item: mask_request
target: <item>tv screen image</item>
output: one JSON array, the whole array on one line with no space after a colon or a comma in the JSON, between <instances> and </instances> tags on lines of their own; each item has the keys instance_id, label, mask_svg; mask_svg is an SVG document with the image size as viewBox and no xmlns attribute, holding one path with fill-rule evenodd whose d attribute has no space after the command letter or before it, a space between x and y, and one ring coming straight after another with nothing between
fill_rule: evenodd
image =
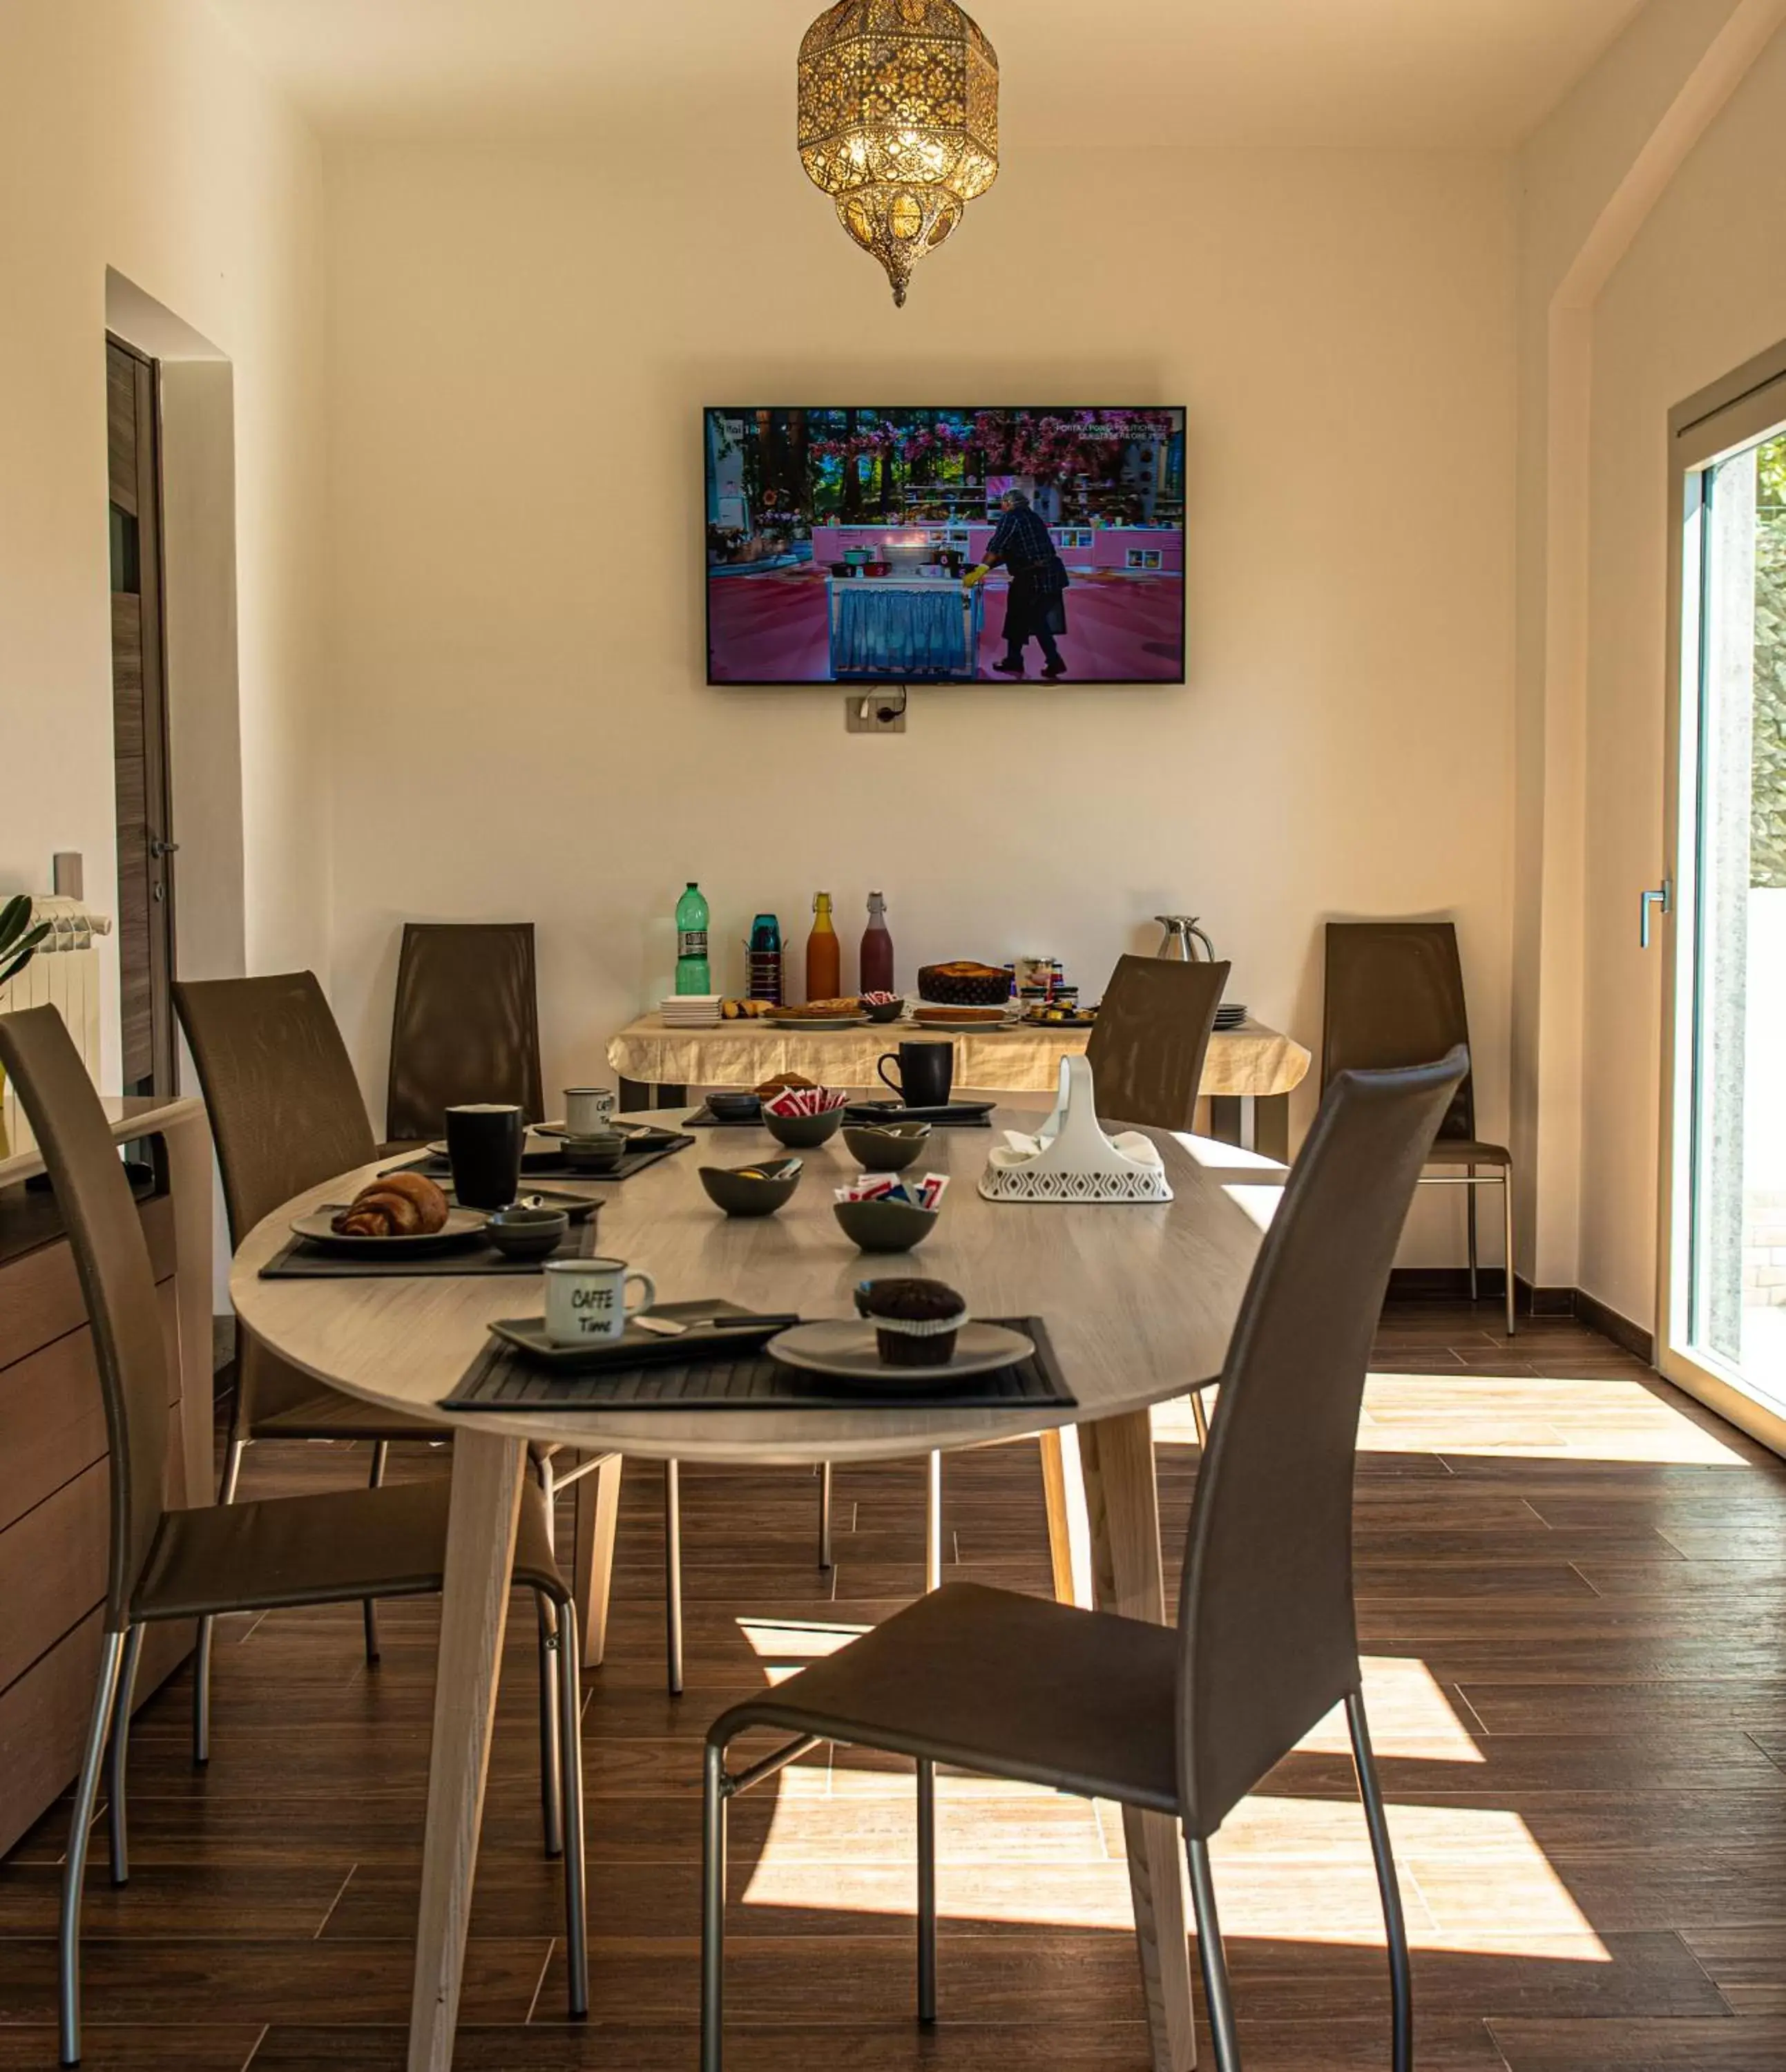
<instances>
[{"instance_id":1,"label":"tv screen image","mask_svg":"<svg viewBox=\"0 0 1786 2072\"><path fill-rule=\"evenodd\" d=\"M705 412L708 678L712 684L905 684L1057 680L1078 684L1185 681L1185 411L1152 407L880 409L750 408Z\"/></svg>"}]
</instances>

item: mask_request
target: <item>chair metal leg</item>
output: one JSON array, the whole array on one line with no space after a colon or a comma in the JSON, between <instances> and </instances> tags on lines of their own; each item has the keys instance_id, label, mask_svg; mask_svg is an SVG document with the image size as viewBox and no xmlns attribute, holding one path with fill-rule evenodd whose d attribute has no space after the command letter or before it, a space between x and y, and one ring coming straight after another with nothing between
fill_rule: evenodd
<instances>
[{"instance_id":1,"label":"chair metal leg","mask_svg":"<svg viewBox=\"0 0 1786 2072\"><path fill-rule=\"evenodd\" d=\"M821 1464L820 1474L819 1544L818 1565L822 1571L828 1571L834 1566L832 1545L833 1508L833 1464L827 1461Z\"/></svg>"},{"instance_id":2,"label":"chair metal leg","mask_svg":"<svg viewBox=\"0 0 1786 2072\"><path fill-rule=\"evenodd\" d=\"M1473 1306L1479 1298L1478 1208L1476 1166L1472 1163L1466 1167L1468 1182L1466 1186L1469 1299Z\"/></svg>"},{"instance_id":3,"label":"chair metal leg","mask_svg":"<svg viewBox=\"0 0 1786 2072\"><path fill-rule=\"evenodd\" d=\"M560 1642L556 1681L561 1716L559 1741L563 1765L562 1796L567 1945L569 1957L569 2012L573 2019L585 2016L589 2012L589 1983L586 1912L585 1844L584 1834L581 1670L575 1605L568 1602L558 1607L556 1624Z\"/></svg>"},{"instance_id":4,"label":"chair metal leg","mask_svg":"<svg viewBox=\"0 0 1786 2072\"><path fill-rule=\"evenodd\" d=\"M667 1670L669 1692L673 1696L680 1696L684 1692L684 1648L680 1484L680 1464L672 1459L665 1462L665 1546Z\"/></svg>"},{"instance_id":5,"label":"chair metal leg","mask_svg":"<svg viewBox=\"0 0 1786 2072\"><path fill-rule=\"evenodd\" d=\"M1393 1999L1393 2072L1411 2072L1413 2060L1413 2029L1410 1963L1406 1926L1391 1841L1374 1762L1361 1691L1348 1696L1346 1708L1357 1772L1374 1858L1386 1924Z\"/></svg>"},{"instance_id":6,"label":"chair metal leg","mask_svg":"<svg viewBox=\"0 0 1786 2072\"><path fill-rule=\"evenodd\" d=\"M107 1632L104 1636L88 1734L75 1797L63 1883L59 1937L59 2016L60 2061L64 2066L77 2065L80 2059L79 1933L82 1886L101 1770L117 1692L127 1638L123 1632Z\"/></svg>"},{"instance_id":7,"label":"chair metal leg","mask_svg":"<svg viewBox=\"0 0 1786 2072\"><path fill-rule=\"evenodd\" d=\"M928 1457L927 1506L926 1556L926 1591L933 1593L941 1587L942 1564L942 1456L940 1451L933 1451Z\"/></svg>"},{"instance_id":8,"label":"chair metal leg","mask_svg":"<svg viewBox=\"0 0 1786 2072\"><path fill-rule=\"evenodd\" d=\"M1510 1166L1503 1169L1503 1207L1505 1276L1506 1327L1509 1338L1517 1334L1513 1173Z\"/></svg>"},{"instance_id":9,"label":"chair metal leg","mask_svg":"<svg viewBox=\"0 0 1786 2072\"><path fill-rule=\"evenodd\" d=\"M1209 1426L1208 1414L1203 1401L1201 1391L1193 1392L1191 1399L1195 1427L1200 1450L1206 1450L1209 1442Z\"/></svg>"},{"instance_id":10,"label":"chair metal leg","mask_svg":"<svg viewBox=\"0 0 1786 2072\"><path fill-rule=\"evenodd\" d=\"M380 1660L376 1602L369 1599L363 1602L365 1659L369 1666L376 1664ZM377 1488L383 1485L388 1462L389 1442L380 1441L374 1443L368 1482L368 1487Z\"/></svg>"},{"instance_id":11,"label":"chair metal leg","mask_svg":"<svg viewBox=\"0 0 1786 2072\"><path fill-rule=\"evenodd\" d=\"M1200 1964L1204 1980L1209 2021L1218 2072L1239 2072L1241 2065L1209 1854L1206 1841L1187 1837L1187 1848Z\"/></svg>"},{"instance_id":12,"label":"chair metal leg","mask_svg":"<svg viewBox=\"0 0 1786 2072\"><path fill-rule=\"evenodd\" d=\"M543 1593L536 1593L539 1634L540 1766L545 1852L549 1859L560 1856L565 1846L565 1813L561 1787L564 1763L560 1730L560 1686L563 1673L562 1630L565 1622L553 1601Z\"/></svg>"},{"instance_id":13,"label":"chair metal leg","mask_svg":"<svg viewBox=\"0 0 1786 2072\"><path fill-rule=\"evenodd\" d=\"M703 1816L702 1889L702 1941L700 1991L700 2072L722 2072L723 1979L728 1807L730 1784L724 1770L725 1745L709 1741L704 1749Z\"/></svg>"},{"instance_id":14,"label":"chair metal leg","mask_svg":"<svg viewBox=\"0 0 1786 2072\"><path fill-rule=\"evenodd\" d=\"M108 1762L107 1789L110 1851L110 1877L114 1886L128 1882L127 1785L128 1745L134 1691L145 1630L141 1623L130 1629L123 1657L117 1695L114 1704Z\"/></svg>"},{"instance_id":15,"label":"chair metal leg","mask_svg":"<svg viewBox=\"0 0 1786 2072\"><path fill-rule=\"evenodd\" d=\"M917 1763L918 1917L917 1923L918 2012L920 2023L934 2024L937 2019L937 1906L935 1860L935 1767L934 1762L922 1760Z\"/></svg>"},{"instance_id":16,"label":"chair metal leg","mask_svg":"<svg viewBox=\"0 0 1786 2072\"><path fill-rule=\"evenodd\" d=\"M203 1766L209 1759L209 1705L214 1619L207 1616L198 1622L194 1669L194 1764ZM243 1457L248 1441L232 1433L227 1446L219 1497L220 1505L228 1506L235 1501Z\"/></svg>"}]
</instances>

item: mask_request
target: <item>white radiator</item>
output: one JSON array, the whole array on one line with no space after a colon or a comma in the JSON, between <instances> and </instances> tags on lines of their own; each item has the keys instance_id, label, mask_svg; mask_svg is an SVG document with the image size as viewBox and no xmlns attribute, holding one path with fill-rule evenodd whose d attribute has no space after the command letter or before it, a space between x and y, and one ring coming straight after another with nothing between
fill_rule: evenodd
<instances>
[{"instance_id":1,"label":"white radiator","mask_svg":"<svg viewBox=\"0 0 1786 2072\"><path fill-rule=\"evenodd\" d=\"M111 931L111 918L94 913L76 899L43 894L33 898L33 922L51 922L51 931L23 972L0 989L0 1013L51 1004L59 1009L72 1034L95 1085L100 1084L101 1066L101 956L96 939Z\"/></svg>"}]
</instances>

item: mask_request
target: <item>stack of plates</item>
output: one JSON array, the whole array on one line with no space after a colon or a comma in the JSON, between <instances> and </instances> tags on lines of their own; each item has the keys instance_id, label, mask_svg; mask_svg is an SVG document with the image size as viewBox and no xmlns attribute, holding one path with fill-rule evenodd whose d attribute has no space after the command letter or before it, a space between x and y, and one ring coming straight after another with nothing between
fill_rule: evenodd
<instances>
[{"instance_id":1,"label":"stack of plates","mask_svg":"<svg viewBox=\"0 0 1786 2072\"><path fill-rule=\"evenodd\" d=\"M1247 1018L1248 1010L1245 1005L1224 1004L1217 1007L1213 1026L1217 1030L1230 1030L1238 1027Z\"/></svg>"},{"instance_id":2,"label":"stack of plates","mask_svg":"<svg viewBox=\"0 0 1786 2072\"><path fill-rule=\"evenodd\" d=\"M721 1022L721 995L673 996L660 1001L660 1014L666 1025L671 1027L704 1027L716 1026Z\"/></svg>"}]
</instances>

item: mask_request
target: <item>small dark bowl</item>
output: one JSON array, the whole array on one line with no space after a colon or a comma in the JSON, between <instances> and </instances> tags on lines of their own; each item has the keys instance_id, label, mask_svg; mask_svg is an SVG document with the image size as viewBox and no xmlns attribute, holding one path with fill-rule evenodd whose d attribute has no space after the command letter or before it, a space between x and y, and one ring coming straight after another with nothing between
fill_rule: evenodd
<instances>
[{"instance_id":1,"label":"small dark bowl","mask_svg":"<svg viewBox=\"0 0 1786 2072\"><path fill-rule=\"evenodd\" d=\"M510 1208L491 1215L485 1228L488 1240L504 1256L515 1260L544 1260L555 1253L569 1227L569 1216L562 1211Z\"/></svg>"},{"instance_id":2,"label":"small dark bowl","mask_svg":"<svg viewBox=\"0 0 1786 2072\"><path fill-rule=\"evenodd\" d=\"M841 1106L819 1115L780 1118L765 1109L762 1120L769 1132L778 1141L790 1149L813 1149L829 1141L844 1124L844 1108Z\"/></svg>"},{"instance_id":3,"label":"small dark bowl","mask_svg":"<svg viewBox=\"0 0 1786 2072\"><path fill-rule=\"evenodd\" d=\"M566 1137L562 1143L562 1153L565 1164L575 1170L596 1174L615 1171L630 1148L630 1139L616 1131L606 1136L587 1138Z\"/></svg>"},{"instance_id":4,"label":"small dark bowl","mask_svg":"<svg viewBox=\"0 0 1786 2072\"><path fill-rule=\"evenodd\" d=\"M922 1210L904 1202L876 1200L834 1203L834 1214L842 1231L864 1252L904 1252L924 1241L935 1227L939 1211Z\"/></svg>"},{"instance_id":5,"label":"small dark bowl","mask_svg":"<svg viewBox=\"0 0 1786 2072\"><path fill-rule=\"evenodd\" d=\"M864 1171L895 1173L906 1170L924 1153L931 1133L931 1125L921 1122L878 1125L847 1125L843 1134L848 1149Z\"/></svg>"},{"instance_id":6,"label":"small dark bowl","mask_svg":"<svg viewBox=\"0 0 1786 2072\"><path fill-rule=\"evenodd\" d=\"M768 1216L777 1212L791 1198L799 1183L803 1168L799 1158L765 1162L762 1166L739 1169L699 1168L699 1177L709 1198L728 1216L745 1218Z\"/></svg>"},{"instance_id":7,"label":"small dark bowl","mask_svg":"<svg viewBox=\"0 0 1786 2072\"><path fill-rule=\"evenodd\" d=\"M905 1001L902 997L891 1001L876 1005L863 1002L863 1009L872 1024L889 1024L898 1020L905 1010Z\"/></svg>"},{"instance_id":8,"label":"small dark bowl","mask_svg":"<svg viewBox=\"0 0 1786 2072\"><path fill-rule=\"evenodd\" d=\"M753 1092L710 1092L706 1103L711 1112L719 1120L733 1121L754 1120L760 1116L762 1108L761 1097Z\"/></svg>"}]
</instances>

